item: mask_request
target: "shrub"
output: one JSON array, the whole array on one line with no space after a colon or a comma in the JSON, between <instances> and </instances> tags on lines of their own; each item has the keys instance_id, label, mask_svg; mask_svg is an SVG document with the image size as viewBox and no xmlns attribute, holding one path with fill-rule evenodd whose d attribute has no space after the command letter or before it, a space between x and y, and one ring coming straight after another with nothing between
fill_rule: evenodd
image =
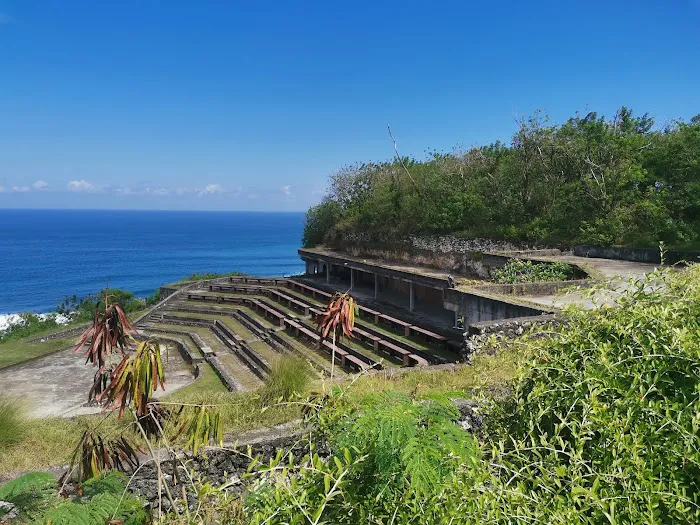
<instances>
[{"instance_id":1,"label":"shrub","mask_svg":"<svg viewBox=\"0 0 700 525\"><path fill-rule=\"evenodd\" d=\"M11 481L0 487L0 501L6 501L12 504L19 510L21 517L30 518L37 516L51 505L56 503L58 499L56 495L56 478L51 474L43 472L30 472ZM0 522L2 522L2 511L0 511Z\"/></svg>"},{"instance_id":2,"label":"shrub","mask_svg":"<svg viewBox=\"0 0 700 525\"><path fill-rule=\"evenodd\" d=\"M25 433L27 421L24 408L18 400L9 398L0 395L0 452L20 441Z\"/></svg>"},{"instance_id":3,"label":"shrub","mask_svg":"<svg viewBox=\"0 0 700 525\"><path fill-rule=\"evenodd\" d=\"M261 393L261 399L264 404L271 404L281 400L289 400L296 394L304 394L307 390L312 377L311 370L306 362L300 358L293 356L284 356L271 364L271 371L266 381Z\"/></svg>"},{"instance_id":4,"label":"shrub","mask_svg":"<svg viewBox=\"0 0 700 525\"><path fill-rule=\"evenodd\" d=\"M566 263L557 262L553 263L535 263L529 260L515 259L511 259L508 263L501 268L494 270L493 275L493 279L496 283L503 284L511 284L533 282L562 281L570 279L573 275L573 270L572 266Z\"/></svg>"},{"instance_id":5,"label":"shrub","mask_svg":"<svg viewBox=\"0 0 700 525\"><path fill-rule=\"evenodd\" d=\"M380 394L356 403L341 395L324 398L316 423L324 430L332 451L327 461L314 454L300 461L278 457L265 471L264 477L246 502L252 523L304 523L315 520L331 523L385 523L604 524L694 524L700 522L700 395L700 264L683 272L659 271L641 282L631 282L615 306L589 311L570 309L565 324L549 328L548 336L525 340L531 360L514 382L512 393L486 409L486 430L480 437L483 461L474 441L452 422L452 409L436 400L419 401L394 394Z\"/></svg>"}]
</instances>

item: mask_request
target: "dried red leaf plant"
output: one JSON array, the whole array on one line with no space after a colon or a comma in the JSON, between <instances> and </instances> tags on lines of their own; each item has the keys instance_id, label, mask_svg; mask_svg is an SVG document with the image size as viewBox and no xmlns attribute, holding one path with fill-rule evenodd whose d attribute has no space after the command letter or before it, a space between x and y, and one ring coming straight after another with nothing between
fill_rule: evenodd
<instances>
[{"instance_id":1,"label":"dried red leaf plant","mask_svg":"<svg viewBox=\"0 0 700 525\"><path fill-rule=\"evenodd\" d=\"M338 326L341 328L339 335L343 337L353 338L354 321L358 308L356 301L349 293L341 293L337 292L331 299L324 312L319 315L317 321L317 327L324 339L332 332L332 350L331 383L333 379L336 348L336 338Z\"/></svg>"}]
</instances>

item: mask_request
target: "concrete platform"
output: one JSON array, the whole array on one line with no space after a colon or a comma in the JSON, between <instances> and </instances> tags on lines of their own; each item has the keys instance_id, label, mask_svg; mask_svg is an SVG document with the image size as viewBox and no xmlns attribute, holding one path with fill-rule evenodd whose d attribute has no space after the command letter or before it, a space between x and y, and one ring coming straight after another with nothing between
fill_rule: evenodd
<instances>
[{"instance_id":1,"label":"concrete platform","mask_svg":"<svg viewBox=\"0 0 700 525\"><path fill-rule=\"evenodd\" d=\"M93 381L95 367L85 363L85 359L80 352L74 355L71 348L27 362L0 370L0 383L4 394L17 398L26 405L30 417L38 418L55 416L68 417L83 414L97 413L101 411L100 407L87 405L87 397ZM167 395L192 382L194 378L191 367L185 364L176 349L170 349L167 361L164 351L163 359L166 376L166 391L158 390L156 397Z\"/></svg>"}]
</instances>

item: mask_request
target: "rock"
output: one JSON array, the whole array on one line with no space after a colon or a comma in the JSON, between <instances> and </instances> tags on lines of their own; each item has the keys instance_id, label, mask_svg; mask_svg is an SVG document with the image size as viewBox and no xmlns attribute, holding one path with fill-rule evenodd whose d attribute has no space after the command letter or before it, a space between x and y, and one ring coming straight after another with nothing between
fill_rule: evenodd
<instances>
[{"instance_id":1,"label":"rock","mask_svg":"<svg viewBox=\"0 0 700 525\"><path fill-rule=\"evenodd\" d=\"M9 502L0 500L0 524L9 523L15 519L19 516L19 509L13 504Z\"/></svg>"}]
</instances>

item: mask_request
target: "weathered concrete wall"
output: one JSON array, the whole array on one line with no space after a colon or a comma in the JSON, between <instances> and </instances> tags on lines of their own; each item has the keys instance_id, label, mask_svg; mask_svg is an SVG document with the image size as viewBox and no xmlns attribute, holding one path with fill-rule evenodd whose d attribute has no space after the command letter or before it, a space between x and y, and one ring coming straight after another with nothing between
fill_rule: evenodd
<instances>
[{"instance_id":1,"label":"weathered concrete wall","mask_svg":"<svg viewBox=\"0 0 700 525\"><path fill-rule=\"evenodd\" d=\"M660 250L655 248L631 248L611 246L612 247L581 245L574 247L573 251L574 255L582 257L589 257L622 260L657 264L661 264ZM674 264L680 262L700 262L700 251L686 251L688 252L670 250L665 253L665 263L670 264Z\"/></svg>"},{"instance_id":2,"label":"weathered concrete wall","mask_svg":"<svg viewBox=\"0 0 700 525\"><path fill-rule=\"evenodd\" d=\"M161 286L160 289L160 296L161 300L165 299L177 292L179 291L179 288L172 287L166 286Z\"/></svg>"},{"instance_id":3,"label":"weathered concrete wall","mask_svg":"<svg viewBox=\"0 0 700 525\"><path fill-rule=\"evenodd\" d=\"M546 310L500 299L495 297L453 289L445 289L444 308L464 317L466 327L479 322L512 318L536 316L547 312Z\"/></svg>"},{"instance_id":4,"label":"weathered concrete wall","mask_svg":"<svg viewBox=\"0 0 700 525\"><path fill-rule=\"evenodd\" d=\"M481 285L470 287L473 291L502 295L525 296L529 295L534 296L553 295L562 290L574 287L585 288L598 284L598 281L590 279L582 279L578 280L549 282L534 282L511 284L493 284Z\"/></svg>"}]
</instances>

